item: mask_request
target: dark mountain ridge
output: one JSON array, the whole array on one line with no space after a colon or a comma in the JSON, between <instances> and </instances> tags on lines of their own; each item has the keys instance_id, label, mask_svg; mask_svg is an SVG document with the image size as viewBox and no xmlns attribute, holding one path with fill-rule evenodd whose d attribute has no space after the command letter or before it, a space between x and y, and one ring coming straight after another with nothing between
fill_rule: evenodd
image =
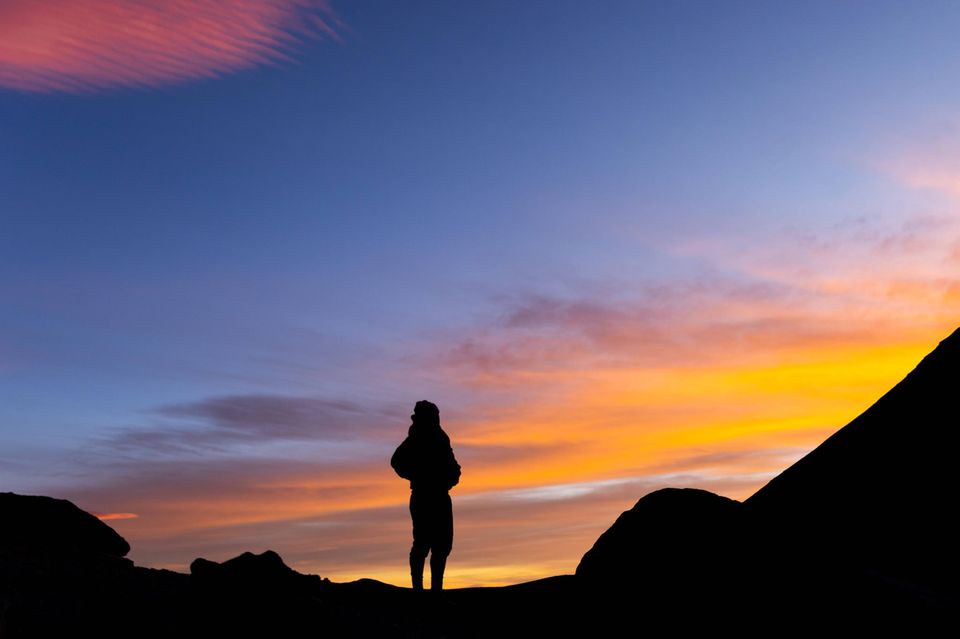
<instances>
[{"instance_id":1,"label":"dark mountain ridge","mask_svg":"<svg viewBox=\"0 0 960 639\"><path fill-rule=\"evenodd\" d=\"M957 464L960 453L960 328L921 361L915 369L873 405L743 502L761 520L804 536L819 547L885 572L939 586L957 580L960 522L955 510L958 494Z\"/></svg>"}]
</instances>

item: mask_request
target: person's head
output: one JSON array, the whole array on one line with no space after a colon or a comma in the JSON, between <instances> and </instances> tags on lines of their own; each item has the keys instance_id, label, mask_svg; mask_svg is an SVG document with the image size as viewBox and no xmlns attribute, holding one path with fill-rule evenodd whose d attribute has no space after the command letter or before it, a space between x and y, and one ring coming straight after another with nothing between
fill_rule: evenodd
<instances>
[{"instance_id":1,"label":"person's head","mask_svg":"<svg viewBox=\"0 0 960 639\"><path fill-rule=\"evenodd\" d=\"M421 400L416 403L413 415L410 416L415 424L419 424L435 426L439 426L439 410L436 405L426 400Z\"/></svg>"}]
</instances>

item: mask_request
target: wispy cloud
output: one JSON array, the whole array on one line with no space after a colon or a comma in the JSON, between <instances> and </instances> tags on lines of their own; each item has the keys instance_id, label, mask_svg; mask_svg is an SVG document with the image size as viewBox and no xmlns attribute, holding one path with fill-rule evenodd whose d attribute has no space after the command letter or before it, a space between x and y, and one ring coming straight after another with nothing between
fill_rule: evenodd
<instances>
[{"instance_id":1,"label":"wispy cloud","mask_svg":"<svg viewBox=\"0 0 960 639\"><path fill-rule=\"evenodd\" d=\"M628 367L680 365L695 367L715 365L719 358L728 362L732 349L751 350L779 348L854 339L861 331L828 321L802 306L811 299L809 293L790 284L764 281L745 282L739 277L712 276L690 281L652 287L639 287L631 300L608 300L598 297L560 298L536 293L515 295L492 321L449 345L446 351L435 354L440 362L462 371L472 370L489 381L496 373L515 376L521 372L569 370L603 367Z\"/></svg>"},{"instance_id":2,"label":"wispy cloud","mask_svg":"<svg viewBox=\"0 0 960 639\"><path fill-rule=\"evenodd\" d=\"M239 394L205 398L197 401L162 406L150 411L149 416L157 423L153 425L121 428L103 433L91 442L101 449L137 454L159 454L174 455L219 451L226 452L239 445L262 445L274 442L312 441L317 442L375 440L403 423L406 414L400 408L380 406L375 401L363 406L351 400L304 396L269 394Z\"/></svg>"},{"instance_id":3,"label":"wispy cloud","mask_svg":"<svg viewBox=\"0 0 960 639\"><path fill-rule=\"evenodd\" d=\"M298 43L323 36L336 38L340 23L327 0L140 0L133 2L125 0L10 0L0 3L0 87L29 92L79 92L123 86L153 87L210 77L285 60Z\"/></svg>"},{"instance_id":4,"label":"wispy cloud","mask_svg":"<svg viewBox=\"0 0 960 639\"><path fill-rule=\"evenodd\" d=\"M138 515L134 513L91 513L102 521L108 521L132 519L138 518Z\"/></svg>"}]
</instances>

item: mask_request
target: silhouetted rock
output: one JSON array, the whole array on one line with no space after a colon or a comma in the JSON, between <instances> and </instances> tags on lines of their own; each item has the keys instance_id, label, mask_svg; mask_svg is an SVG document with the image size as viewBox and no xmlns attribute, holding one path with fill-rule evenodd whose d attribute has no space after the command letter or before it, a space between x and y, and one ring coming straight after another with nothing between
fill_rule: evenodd
<instances>
[{"instance_id":1,"label":"silhouetted rock","mask_svg":"<svg viewBox=\"0 0 960 639\"><path fill-rule=\"evenodd\" d=\"M264 595L276 596L292 590L305 592L320 586L322 580L316 575L304 575L287 566L276 552L268 550L258 555L248 551L221 564L198 557L191 563L190 570L197 588L241 591L245 593L255 592Z\"/></svg>"},{"instance_id":2,"label":"silhouetted rock","mask_svg":"<svg viewBox=\"0 0 960 639\"><path fill-rule=\"evenodd\" d=\"M704 490L665 488L651 493L640 499L633 508L622 513L613 525L598 538L594 545L583 557L576 570L576 577L600 584L637 583L641 580L655 579L661 586L667 580L672 583L683 584L717 563L718 559L730 555L740 531L740 503Z\"/></svg>"},{"instance_id":3,"label":"silhouetted rock","mask_svg":"<svg viewBox=\"0 0 960 639\"><path fill-rule=\"evenodd\" d=\"M0 619L0 638L72 636L87 631L102 636L117 636L136 627L138 637L171 636L186 609L186 589L188 576L169 571L135 567L132 561L122 556L130 550L127 542L107 525L68 501L44 496L29 496L3 492L0 496ZM146 619L151 620L148 627L142 627Z\"/></svg>"},{"instance_id":4,"label":"silhouetted rock","mask_svg":"<svg viewBox=\"0 0 960 639\"><path fill-rule=\"evenodd\" d=\"M272 635L278 633L291 633L311 627L321 615L325 616L321 593L322 582L319 576L302 574L287 566L276 552L269 550L259 554L247 552L221 563L199 558L191 563L191 581L193 630L200 634L243 634Z\"/></svg>"},{"instance_id":5,"label":"silhouetted rock","mask_svg":"<svg viewBox=\"0 0 960 639\"><path fill-rule=\"evenodd\" d=\"M45 496L22 495L6 492L0 494L0 511L3 523L0 527L0 548L23 553L51 554L56 553L102 553L119 557L125 556L130 550L129 544L115 531L96 517L82 510L69 501Z\"/></svg>"},{"instance_id":6,"label":"silhouetted rock","mask_svg":"<svg viewBox=\"0 0 960 639\"><path fill-rule=\"evenodd\" d=\"M799 540L809 552L878 572L892 579L954 589L960 564L960 522L954 509L960 491L957 464L960 442L960 328L928 355L910 374L863 413L743 502L767 535L782 540L784 553Z\"/></svg>"},{"instance_id":7,"label":"silhouetted rock","mask_svg":"<svg viewBox=\"0 0 960 639\"><path fill-rule=\"evenodd\" d=\"M621 615L641 601L651 621L672 610L695 604L701 617L691 617L691 621L703 620L704 613L714 624L730 602L731 582L737 572L743 545L743 531L740 502L704 490L667 488L645 495L629 510L622 513L611 527L601 535L579 563L575 574L592 609L604 611L606 617ZM700 626L684 626L683 630L696 631Z\"/></svg>"}]
</instances>

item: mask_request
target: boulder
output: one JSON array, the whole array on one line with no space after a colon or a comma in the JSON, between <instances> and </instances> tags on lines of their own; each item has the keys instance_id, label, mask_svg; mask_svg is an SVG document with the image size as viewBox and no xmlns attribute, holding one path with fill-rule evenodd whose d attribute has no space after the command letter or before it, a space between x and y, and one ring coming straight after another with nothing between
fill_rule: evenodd
<instances>
[{"instance_id":1,"label":"boulder","mask_svg":"<svg viewBox=\"0 0 960 639\"><path fill-rule=\"evenodd\" d=\"M49 555L68 554L102 554L123 558L131 548L126 540L110 527L93 515L82 510L69 501L45 496L22 495L6 492L0 494L0 515L4 524L0 527L0 549L23 554Z\"/></svg>"},{"instance_id":2,"label":"boulder","mask_svg":"<svg viewBox=\"0 0 960 639\"><path fill-rule=\"evenodd\" d=\"M738 553L741 503L703 490L690 488L666 488L651 493L640 499L632 509L621 514L613 525L597 539L594 545L583 557L576 570L577 577L599 586L608 585L619 587L628 584L635 585L653 581L660 590L671 585L683 586L693 579L709 578L711 571L728 562Z\"/></svg>"},{"instance_id":3,"label":"boulder","mask_svg":"<svg viewBox=\"0 0 960 639\"><path fill-rule=\"evenodd\" d=\"M317 586L322 582L317 575L305 575L294 570L285 564L279 554L270 549L260 554L247 552L221 563L199 558L195 559L191 564L190 569L193 580L198 589L212 591L254 593L258 596L272 596L291 591L301 592Z\"/></svg>"}]
</instances>

